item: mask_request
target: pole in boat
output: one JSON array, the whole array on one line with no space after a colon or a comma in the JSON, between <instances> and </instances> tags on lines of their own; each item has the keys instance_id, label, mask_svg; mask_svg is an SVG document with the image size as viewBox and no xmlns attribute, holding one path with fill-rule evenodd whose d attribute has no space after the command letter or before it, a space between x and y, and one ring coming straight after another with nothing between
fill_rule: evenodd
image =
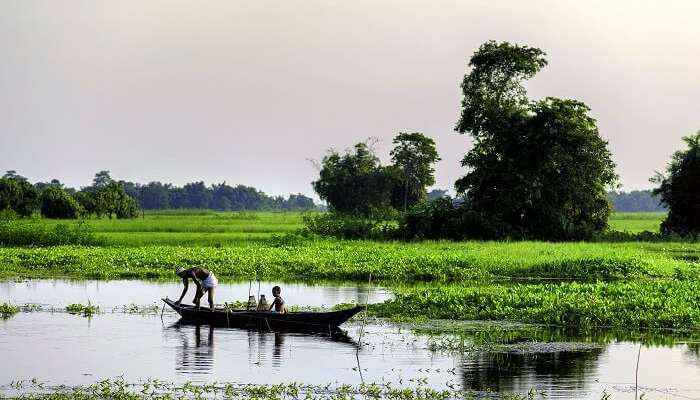
<instances>
[{"instance_id":1,"label":"pole in boat","mask_svg":"<svg viewBox=\"0 0 700 400\"><path fill-rule=\"evenodd\" d=\"M252 285L252 280L249 280L249 287L248 296L248 300L246 308L246 310L250 310L250 301ZM257 305L257 301L256 299L256 303Z\"/></svg>"},{"instance_id":2,"label":"pole in boat","mask_svg":"<svg viewBox=\"0 0 700 400\"><path fill-rule=\"evenodd\" d=\"M258 285L257 298L257 302L256 309L258 308L260 299L260 294L261 286L259 274L257 267L256 269L256 277Z\"/></svg>"}]
</instances>

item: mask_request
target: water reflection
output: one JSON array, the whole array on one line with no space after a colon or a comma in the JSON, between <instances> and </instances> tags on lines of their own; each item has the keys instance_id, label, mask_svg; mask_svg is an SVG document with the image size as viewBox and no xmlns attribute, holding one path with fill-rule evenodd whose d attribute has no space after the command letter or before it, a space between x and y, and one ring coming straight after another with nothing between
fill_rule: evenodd
<instances>
[{"instance_id":1,"label":"water reflection","mask_svg":"<svg viewBox=\"0 0 700 400\"><path fill-rule=\"evenodd\" d=\"M462 361L462 383L464 388L481 391L489 389L499 391L509 391L528 390L535 385L547 387L556 386L558 391L582 391L593 378L599 363L599 357L604 353L604 349L599 348L580 351L557 351L541 353L492 353L486 352L464 357Z\"/></svg>"},{"instance_id":2,"label":"water reflection","mask_svg":"<svg viewBox=\"0 0 700 400\"><path fill-rule=\"evenodd\" d=\"M274 332L274 343L272 355L272 364L273 368L279 369L281 365L282 359L282 352L284 344L284 340L285 336L284 334L279 332Z\"/></svg>"},{"instance_id":3,"label":"water reflection","mask_svg":"<svg viewBox=\"0 0 700 400\"><path fill-rule=\"evenodd\" d=\"M201 325L191 326L185 326L176 324L171 327L178 335L182 343L178 348L176 352L176 359L175 368L176 374L210 374L214 366L214 328L210 326L201 327ZM205 336L202 335L202 330L205 330Z\"/></svg>"},{"instance_id":4,"label":"water reflection","mask_svg":"<svg viewBox=\"0 0 700 400\"><path fill-rule=\"evenodd\" d=\"M113 306L127 303L148 304L156 293L179 292L177 285L135 281L73 282L46 280L23 282L0 282L0 302L37 303L63 305L74 302L99 304L104 311L90 319L78 315L44 312L19 313L9 320L0 320L0 353L4 362L0 363L0 385L15 380L32 378L67 385L94 383L98 379L123 375L127 381L133 382L151 377L166 381L208 383L217 381L251 383L303 382L309 384L383 382L398 386L422 382L437 389L445 389L447 383L478 390L527 391L533 388L545 389L549 398L600 399L604 388L616 399L632 399L629 389L634 383L634 368L639 344L643 343L639 380L644 387L690 398L700 398L700 332L682 333L663 331L634 332L608 330L581 332L490 322L436 325L432 320L418 336L414 335L415 324L408 328L373 320L365 327L362 350L356 354L356 343L349 338L330 338L326 335L262 332L178 323L176 314L165 312L165 327L159 315L134 315L111 311ZM356 287L323 287L288 284L283 288L296 303L310 305L333 304L363 298L364 289ZM434 351L428 336L444 339L448 331L463 339L468 348L464 353ZM248 292L247 282L243 287L222 285L221 299ZM356 339L359 334L360 324L351 322L343 326ZM474 343L483 345L476 350L468 346Z\"/></svg>"},{"instance_id":5,"label":"water reflection","mask_svg":"<svg viewBox=\"0 0 700 400\"><path fill-rule=\"evenodd\" d=\"M183 320L179 321L165 328L164 333L165 340L176 336L178 344L175 349L175 371L176 375L205 374L213 374L216 366L215 353L215 343L222 343L224 355L219 370L229 368L231 363L240 363L240 356L247 351L247 361L249 368L267 368L271 371L276 372L284 371L286 360L294 364L299 360L293 360L293 347L310 346L317 351L319 347L334 346L341 345L347 350L356 348L356 343L348 336L342 336L314 335L284 332L269 332L220 327L210 325L189 323ZM239 349L235 357L231 357L231 346ZM299 351L294 354L297 358L305 358L305 354ZM241 338L246 345L241 347ZM292 342L285 347L287 341Z\"/></svg>"}]
</instances>

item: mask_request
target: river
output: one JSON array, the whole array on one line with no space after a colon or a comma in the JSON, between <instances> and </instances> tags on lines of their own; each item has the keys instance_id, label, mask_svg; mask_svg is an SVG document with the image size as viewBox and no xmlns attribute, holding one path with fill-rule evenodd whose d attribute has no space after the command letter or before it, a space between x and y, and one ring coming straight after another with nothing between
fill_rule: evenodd
<instances>
[{"instance_id":1,"label":"river","mask_svg":"<svg viewBox=\"0 0 700 400\"><path fill-rule=\"evenodd\" d=\"M225 382L262 384L300 382L311 384L359 384L363 382L404 386L428 385L435 388L456 387L486 393L490 391L525 392L533 388L544 391L549 398L600 399L604 391L617 399L634 399L635 368L641 341L639 380L640 391L648 398L700 398L700 344L682 335L667 333L653 333L654 339L644 340L644 334L621 335L603 331L584 334L569 334L526 325L478 322L449 325L462 331L461 335L426 333L411 326L371 319L364 331L361 349L357 350L361 319L355 319L342 327L348 331L347 338L330 338L326 336L252 331L181 324L176 313L167 310L162 314L157 299L167 296L178 298L181 288L179 283L140 281L30 280L0 282L0 302L42 304L41 311L21 312L0 322L1 391L11 392L10 382L35 378L50 385L78 385L123 375L128 382L154 378L170 382ZM289 305L326 306L349 302L381 302L391 297L390 290L348 284L318 285L281 283L284 298ZM535 336L516 335L494 346L471 346L456 348L451 344L458 340L470 342L495 328L502 333L536 330ZM217 293L217 302L246 299L250 290L257 295L258 283L221 283ZM70 303L98 304L101 311L90 318L63 312L62 308ZM124 305L150 305L145 313L126 312ZM259 289L268 296L273 283L262 282ZM191 300L192 290L185 299Z\"/></svg>"}]
</instances>

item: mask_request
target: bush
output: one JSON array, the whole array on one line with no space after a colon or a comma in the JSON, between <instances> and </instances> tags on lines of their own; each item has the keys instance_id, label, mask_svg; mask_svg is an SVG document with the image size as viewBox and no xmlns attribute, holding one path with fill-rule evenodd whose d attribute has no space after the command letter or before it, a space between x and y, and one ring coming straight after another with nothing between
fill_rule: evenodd
<instances>
[{"instance_id":1,"label":"bush","mask_svg":"<svg viewBox=\"0 0 700 400\"><path fill-rule=\"evenodd\" d=\"M8 208L6 209L0 210L0 221L6 221L15 220L19 218L18 214L13 210Z\"/></svg>"},{"instance_id":2,"label":"bush","mask_svg":"<svg viewBox=\"0 0 700 400\"><path fill-rule=\"evenodd\" d=\"M52 226L42 224L31 221L0 219L0 245L5 246L32 246L75 245L95 245L100 243L88 226L82 222L75 224L59 224Z\"/></svg>"},{"instance_id":3,"label":"bush","mask_svg":"<svg viewBox=\"0 0 700 400\"><path fill-rule=\"evenodd\" d=\"M523 237L523 233L517 233L511 230L504 224L500 224L493 219L484 218L479 212L470 209L464 204L455 207L451 198L442 198L420 203L404 214L400 222L399 235L406 239L415 239L419 240L428 239L438 240L443 239L455 240L476 239L493 239L507 237Z\"/></svg>"},{"instance_id":4,"label":"bush","mask_svg":"<svg viewBox=\"0 0 700 400\"><path fill-rule=\"evenodd\" d=\"M39 198L41 206L41 215L47 218L66 219L76 219L80 213L80 206L74 198L59 187L51 186L43 190Z\"/></svg>"},{"instance_id":5,"label":"bush","mask_svg":"<svg viewBox=\"0 0 700 400\"><path fill-rule=\"evenodd\" d=\"M306 226L306 234L312 233L317 235L324 236L333 237L341 239L389 239L395 237L397 233L396 227L391 225L387 220L371 220L366 218L358 217L335 213L323 213L325 214L307 215L303 217L304 222Z\"/></svg>"}]
</instances>

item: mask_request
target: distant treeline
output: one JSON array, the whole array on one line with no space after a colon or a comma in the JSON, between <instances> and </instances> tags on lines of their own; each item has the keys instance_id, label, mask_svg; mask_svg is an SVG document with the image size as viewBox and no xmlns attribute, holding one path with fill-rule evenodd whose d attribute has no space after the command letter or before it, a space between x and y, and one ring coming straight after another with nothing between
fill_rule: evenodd
<instances>
[{"instance_id":1,"label":"distant treeline","mask_svg":"<svg viewBox=\"0 0 700 400\"><path fill-rule=\"evenodd\" d=\"M667 210L660 202L659 196L654 195L651 190L636 190L629 192L617 191L613 191L606 193L613 207L614 211L619 212L644 212L665 211ZM428 199L433 200L448 196L448 190L434 189L428 195ZM457 198L452 201L460 203L461 199Z\"/></svg>"},{"instance_id":2,"label":"distant treeline","mask_svg":"<svg viewBox=\"0 0 700 400\"><path fill-rule=\"evenodd\" d=\"M208 186L202 181L188 183L181 187L155 181L145 184L129 182L123 182L125 190L129 195L136 199L141 208L150 210L157 209L209 209L223 211L263 211L277 210L286 211L311 210L317 207L313 199L302 194L291 194L287 197L279 196L271 196L253 187L241 185L231 186L225 183L215 184Z\"/></svg>"},{"instance_id":3,"label":"distant treeline","mask_svg":"<svg viewBox=\"0 0 700 400\"><path fill-rule=\"evenodd\" d=\"M608 192L608 196L616 212L638 212L661 211L666 211L666 208L661 205L659 196L653 195L651 190L636 190L629 192Z\"/></svg>"},{"instance_id":4,"label":"distant treeline","mask_svg":"<svg viewBox=\"0 0 700 400\"><path fill-rule=\"evenodd\" d=\"M224 183L208 186L201 182L188 183L181 187L155 182L144 184L112 179L108 171L101 171L95 174L92 184L78 190L64 186L60 181L54 179L49 182L38 182L33 184L11 169L0 178L0 212L7 210L21 217L29 216L37 212L48 218L71 218L97 216L124 218L136 217L139 209L182 209L189 208L228 211L271 211L278 210L287 211L308 210L318 208L312 199L302 194L292 194L287 197L277 196L270 196L252 187L238 185L234 187Z\"/></svg>"}]
</instances>

